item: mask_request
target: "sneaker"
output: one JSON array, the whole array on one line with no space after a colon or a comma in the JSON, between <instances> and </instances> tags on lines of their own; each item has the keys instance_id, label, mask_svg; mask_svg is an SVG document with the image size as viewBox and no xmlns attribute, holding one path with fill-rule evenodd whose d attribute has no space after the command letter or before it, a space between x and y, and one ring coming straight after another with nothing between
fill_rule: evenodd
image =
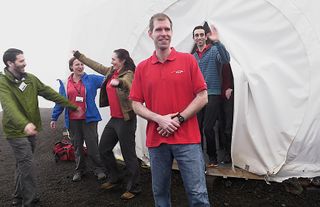
<instances>
[{"instance_id":1,"label":"sneaker","mask_svg":"<svg viewBox=\"0 0 320 207\"><path fill-rule=\"evenodd\" d=\"M118 186L120 184L118 183L106 182L102 184L101 184L100 188L103 189L107 190L112 189Z\"/></svg>"},{"instance_id":2,"label":"sneaker","mask_svg":"<svg viewBox=\"0 0 320 207\"><path fill-rule=\"evenodd\" d=\"M106 174L102 172L99 173L95 176L97 176L97 180L100 181L106 179Z\"/></svg>"},{"instance_id":3,"label":"sneaker","mask_svg":"<svg viewBox=\"0 0 320 207\"><path fill-rule=\"evenodd\" d=\"M81 180L81 174L82 173L79 172L75 173L72 180L73 182L77 182Z\"/></svg>"},{"instance_id":4,"label":"sneaker","mask_svg":"<svg viewBox=\"0 0 320 207\"><path fill-rule=\"evenodd\" d=\"M218 165L218 163L216 159L214 158L209 158L209 163L207 164L207 168L217 167Z\"/></svg>"},{"instance_id":5,"label":"sneaker","mask_svg":"<svg viewBox=\"0 0 320 207\"><path fill-rule=\"evenodd\" d=\"M123 193L120 198L123 200L129 200L135 197L136 195L135 194L128 191L124 193Z\"/></svg>"},{"instance_id":6,"label":"sneaker","mask_svg":"<svg viewBox=\"0 0 320 207\"><path fill-rule=\"evenodd\" d=\"M218 167L218 163L208 163L207 166L207 168L211 168Z\"/></svg>"}]
</instances>

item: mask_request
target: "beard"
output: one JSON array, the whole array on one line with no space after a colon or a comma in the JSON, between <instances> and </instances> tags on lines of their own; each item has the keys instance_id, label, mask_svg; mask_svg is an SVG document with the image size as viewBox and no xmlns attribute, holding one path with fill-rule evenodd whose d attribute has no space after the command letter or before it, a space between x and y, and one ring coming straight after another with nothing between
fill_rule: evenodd
<instances>
[{"instance_id":1,"label":"beard","mask_svg":"<svg viewBox=\"0 0 320 207\"><path fill-rule=\"evenodd\" d=\"M19 75L23 75L26 74L25 69L25 65L16 65L14 71L15 69L16 73L21 74Z\"/></svg>"},{"instance_id":2,"label":"beard","mask_svg":"<svg viewBox=\"0 0 320 207\"><path fill-rule=\"evenodd\" d=\"M25 68L26 65L19 65L15 64L13 68L10 69L12 70L10 70L17 79L21 79L21 78L25 77L26 73L24 68Z\"/></svg>"}]
</instances>

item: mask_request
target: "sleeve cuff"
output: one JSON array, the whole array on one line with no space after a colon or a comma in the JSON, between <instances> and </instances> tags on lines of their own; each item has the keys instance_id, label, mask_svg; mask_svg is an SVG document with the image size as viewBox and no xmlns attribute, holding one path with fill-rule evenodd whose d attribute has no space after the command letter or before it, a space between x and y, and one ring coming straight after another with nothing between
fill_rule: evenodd
<instances>
[{"instance_id":1,"label":"sleeve cuff","mask_svg":"<svg viewBox=\"0 0 320 207\"><path fill-rule=\"evenodd\" d=\"M81 53L78 51L76 51L73 55L74 57L78 59L79 57L80 59Z\"/></svg>"}]
</instances>

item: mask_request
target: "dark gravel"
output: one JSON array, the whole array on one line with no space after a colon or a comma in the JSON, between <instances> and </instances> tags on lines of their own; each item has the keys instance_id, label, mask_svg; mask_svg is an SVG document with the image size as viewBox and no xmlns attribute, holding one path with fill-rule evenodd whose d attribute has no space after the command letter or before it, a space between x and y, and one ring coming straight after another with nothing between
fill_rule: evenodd
<instances>
[{"instance_id":1,"label":"dark gravel","mask_svg":"<svg viewBox=\"0 0 320 207\"><path fill-rule=\"evenodd\" d=\"M129 201L123 201L119 199L124 190L123 186L111 191L104 191L99 189L99 184L91 172L88 172L86 176L79 182L75 183L71 181L74 170L74 163L69 161L55 163L52 151L55 142L59 141L62 137L63 126L61 120L58 125L58 129L54 131L49 128L50 116L51 109L41 109L44 130L38 135L38 143L35 155L35 160L40 200L40 206L47 207L62 207L66 206L89 207L146 207L153 206L153 200L151 186L151 175L149 169L142 169L141 181L143 192L133 199ZM286 192L283 184L275 183L269 185L262 181L238 179L225 179L218 177L207 177L207 184L211 203L215 206L246 207L254 206L263 207L286 207L297 206L315 207L320 206L320 193L319 189L305 190L300 195L296 195ZM2 125L1 124L0 139L0 206L11 206L13 187L13 179L15 163L11 149L7 142L4 138L2 132ZM172 206L176 206L180 207L188 206L187 198L184 191L183 184L180 178L179 172L174 170L172 180ZM2 114L0 112L0 119Z\"/></svg>"}]
</instances>

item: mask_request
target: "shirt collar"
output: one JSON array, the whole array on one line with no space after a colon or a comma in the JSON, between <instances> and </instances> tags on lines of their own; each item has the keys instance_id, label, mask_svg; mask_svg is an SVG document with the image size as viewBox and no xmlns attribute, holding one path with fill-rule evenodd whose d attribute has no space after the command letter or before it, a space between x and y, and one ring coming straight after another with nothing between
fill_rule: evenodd
<instances>
[{"instance_id":1,"label":"shirt collar","mask_svg":"<svg viewBox=\"0 0 320 207\"><path fill-rule=\"evenodd\" d=\"M207 51L212 45L211 44L207 44L203 50L202 52L197 48L196 50L198 53L203 53Z\"/></svg>"},{"instance_id":2,"label":"shirt collar","mask_svg":"<svg viewBox=\"0 0 320 207\"><path fill-rule=\"evenodd\" d=\"M69 77L68 78L69 81L73 81L73 79L72 78L74 73L71 73ZM82 75L80 80L82 80L82 79L85 75L85 71Z\"/></svg>"},{"instance_id":3,"label":"shirt collar","mask_svg":"<svg viewBox=\"0 0 320 207\"><path fill-rule=\"evenodd\" d=\"M171 51L165 62L168 61L172 61L176 59L177 51L172 47L171 46ZM152 56L151 57L151 63L154 64L161 63L156 55L156 51L154 51Z\"/></svg>"},{"instance_id":4,"label":"shirt collar","mask_svg":"<svg viewBox=\"0 0 320 207\"><path fill-rule=\"evenodd\" d=\"M23 74L21 78L22 79L17 79L13 74L8 68L9 67L5 67L4 69L4 73L7 78L11 81L17 83L19 83L25 80L27 76L27 73Z\"/></svg>"}]
</instances>

